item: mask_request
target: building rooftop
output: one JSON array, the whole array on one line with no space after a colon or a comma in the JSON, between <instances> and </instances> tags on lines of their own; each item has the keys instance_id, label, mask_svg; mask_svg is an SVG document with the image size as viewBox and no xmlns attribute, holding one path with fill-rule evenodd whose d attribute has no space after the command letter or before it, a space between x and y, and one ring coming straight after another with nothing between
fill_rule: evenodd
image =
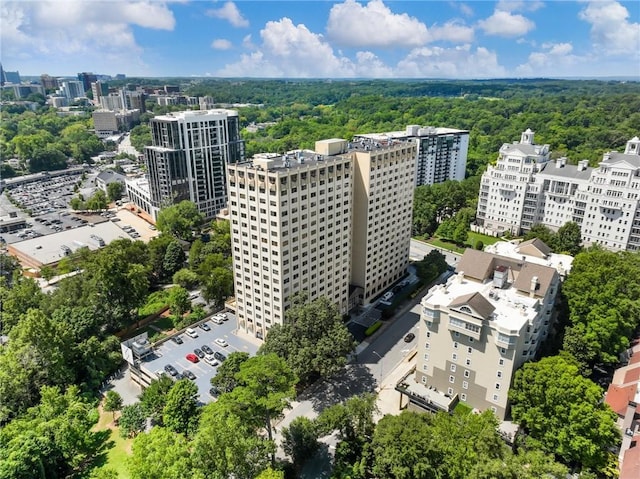
<instances>
[{"instance_id":1,"label":"building rooftop","mask_svg":"<svg viewBox=\"0 0 640 479\"><path fill-rule=\"evenodd\" d=\"M32 258L44 265L54 263L59 261L66 256L63 250L64 246L68 247L71 252L74 252L82 247L88 247L93 251L101 248L91 237L93 235L103 239L105 246L117 238L131 238L122 229L110 221L106 221L92 226L88 225L19 242L11 245L16 251Z\"/></svg>"},{"instance_id":2,"label":"building rooftop","mask_svg":"<svg viewBox=\"0 0 640 479\"><path fill-rule=\"evenodd\" d=\"M553 160L545 163L541 164L539 174L554 177L587 180L589 179L594 168L588 166L583 169L576 165L565 164L559 168Z\"/></svg>"},{"instance_id":3,"label":"building rooftop","mask_svg":"<svg viewBox=\"0 0 640 479\"><path fill-rule=\"evenodd\" d=\"M524 155L546 155L549 151L549 145L541 145L522 143L505 143L500 149L500 153L507 154L516 152L520 153Z\"/></svg>"},{"instance_id":4,"label":"building rooftop","mask_svg":"<svg viewBox=\"0 0 640 479\"><path fill-rule=\"evenodd\" d=\"M477 300L477 295L482 295L483 303L487 303L494 309L488 317L492 325L499 329L509 332L514 331L520 331L526 323L536 317L539 299L527 296L512 287L500 289L494 286L492 281L482 282L463 277L462 272L449 278L446 284L433 287L422 301L423 305L437 305L441 307L453 307L457 308L466 304L474 310L474 315L482 315L481 311L476 311L473 304L464 301L465 297L473 297ZM489 311L488 306L485 311Z\"/></svg>"},{"instance_id":5,"label":"building rooftop","mask_svg":"<svg viewBox=\"0 0 640 479\"><path fill-rule=\"evenodd\" d=\"M549 251L547 246L540 240L535 241L519 242L518 240L508 241L499 241L491 245L487 245L484 250L486 253L515 259L526 260L527 262L549 267L554 268L562 277L570 272L573 260L573 257L569 255L549 253L545 256L530 254L532 252L528 245L542 252ZM540 243L546 247L546 251L544 248L539 249Z\"/></svg>"},{"instance_id":6,"label":"building rooftop","mask_svg":"<svg viewBox=\"0 0 640 479\"><path fill-rule=\"evenodd\" d=\"M209 110L188 110L177 112L172 112L165 115L159 115L154 117L153 120L168 121L191 120L201 117L215 116L219 117L224 116L238 116L238 112L236 110L220 109L213 109Z\"/></svg>"},{"instance_id":7,"label":"building rooftop","mask_svg":"<svg viewBox=\"0 0 640 479\"><path fill-rule=\"evenodd\" d=\"M343 157L331 156L325 156L310 150L294 150L284 154L270 153L262 153L254 156L251 160L230 165L231 169L243 168L248 170L278 172L285 172L291 170L300 170L312 168L324 164L332 164L337 160L343 160Z\"/></svg>"},{"instance_id":8,"label":"building rooftop","mask_svg":"<svg viewBox=\"0 0 640 479\"><path fill-rule=\"evenodd\" d=\"M624 386L614 385L616 384L610 384L606 393L605 401L611 408L614 411L620 416L624 417L628 407L629 402L635 402L636 404L640 404L640 383L635 383ZM636 412L640 414L640 407L636 406Z\"/></svg>"},{"instance_id":9,"label":"building rooftop","mask_svg":"<svg viewBox=\"0 0 640 479\"><path fill-rule=\"evenodd\" d=\"M395 139L406 139L412 137L416 137L434 135L442 135L464 133L468 133L470 131L451 128L427 126L423 127L416 125L410 125L403 131L392 131L379 133L359 134L355 135L354 138L367 138L372 140L381 142L388 141Z\"/></svg>"}]
</instances>

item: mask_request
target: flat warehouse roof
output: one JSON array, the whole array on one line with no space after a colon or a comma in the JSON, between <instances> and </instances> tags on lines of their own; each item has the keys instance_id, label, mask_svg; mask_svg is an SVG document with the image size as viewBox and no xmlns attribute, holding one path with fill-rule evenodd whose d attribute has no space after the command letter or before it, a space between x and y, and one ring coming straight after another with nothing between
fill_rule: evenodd
<instances>
[{"instance_id":1,"label":"flat warehouse roof","mask_svg":"<svg viewBox=\"0 0 640 479\"><path fill-rule=\"evenodd\" d=\"M92 250L101 249L97 241L90 237L94 235L102 239L106 245L118 238L131 239L124 231L111 221L107 221L93 226L84 226L27 240L12 244L12 248L23 255L28 256L40 263L44 265L54 263L59 261L66 256L62 246L68 247L73 252L83 247L88 247Z\"/></svg>"}]
</instances>

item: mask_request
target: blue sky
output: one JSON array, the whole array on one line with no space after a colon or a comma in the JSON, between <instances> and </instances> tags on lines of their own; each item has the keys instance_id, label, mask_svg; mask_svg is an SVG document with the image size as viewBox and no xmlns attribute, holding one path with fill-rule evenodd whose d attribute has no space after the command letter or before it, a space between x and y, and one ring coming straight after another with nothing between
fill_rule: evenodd
<instances>
[{"instance_id":1,"label":"blue sky","mask_svg":"<svg viewBox=\"0 0 640 479\"><path fill-rule=\"evenodd\" d=\"M81 71L108 74L124 73L129 76L169 76L347 78L452 78L627 76L640 78L640 1L439 1L266 1L154 1L95 0L4 1L0 5L0 56L5 70L18 70L24 75L73 75Z\"/></svg>"}]
</instances>

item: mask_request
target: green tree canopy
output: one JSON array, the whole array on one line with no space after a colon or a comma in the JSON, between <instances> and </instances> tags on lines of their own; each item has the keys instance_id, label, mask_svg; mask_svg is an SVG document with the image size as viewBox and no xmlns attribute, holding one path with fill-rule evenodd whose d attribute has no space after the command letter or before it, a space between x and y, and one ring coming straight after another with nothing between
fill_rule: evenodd
<instances>
[{"instance_id":1,"label":"green tree canopy","mask_svg":"<svg viewBox=\"0 0 640 479\"><path fill-rule=\"evenodd\" d=\"M303 383L308 383L320 377L331 377L342 369L346 363L346 356L352 352L355 346L354 339L344 324L341 316L335 305L327 297L320 297L310 303L306 303L306 296L302 293L292 298L292 305L286 313L285 323L281 325L276 325L271 328L267 337L260 349L260 353L274 353L286 360L289 365Z\"/></svg>"},{"instance_id":2,"label":"green tree canopy","mask_svg":"<svg viewBox=\"0 0 640 479\"><path fill-rule=\"evenodd\" d=\"M602 390L598 385L580 375L578 365L568 356L555 356L546 358L534 363L527 363L517 371L509 395L512 405L512 418L526 430L526 445L556 455L569 464L578 464L585 468L600 472L607 464L609 450L619 443L619 433L615 424L616 415L602 400Z\"/></svg>"},{"instance_id":3,"label":"green tree canopy","mask_svg":"<svg viewBox=\"0 0 640 479\"><path fill-rule=\"evenodd\" d=\"M119 181L113 181L107 185L107 194L110 201L116 201L121 199L125 189L124 184Z\"/></svg>"},{"instance_id":4,"label":"green tree canopy","mask_svg":"<svg viewBox=\"0 0 640 479\"><path fill-rule=\"evenodd\" d=\"M163 420L164 424L169 430L186 435L190 435L196 430L197 426L199 412L198 405L198 388L196 384L187 379L177 381L168 393L165 405L163 411Z\"/></svg>"},{"instance_id":5,"label":"green tree canopy","mask_svg":"<svg viewBox=\"0 0 640 479\"><path fill-rule=\"evenodd\" d=\"M249 359L249 354L245 352L240 352L236 351L231 353L223 363L218 366L215 376L211 380L211 384L223 392L231 392L239 383L235 376L240 372L241 365Z\"/></svg>"},{"instance_id":6,"label":"green tree canopy","mask_svg":"<svg viewBox=\"0 0 640 479\"><path fill-rule=\"evenodd\" d=\"M132 479L181 479L192 477L192 464L190 451L191 447L189 443L182 434L177 434L164 427L155 427L147 433L138 435L135 439L132 446L132 456L128 458L127 465Z\"/></svg>"},{"instance_id":7,"label":"green tree canopy","mask_svg":"<svg viewBox=\"0 0 640 479\"><path fill-rule=\"evenodd\" d=\"M202 225L203 219L203 215L199 212L195 203L185 200L177 204L161 209L158 215L156 226L162 233L169 234L179 239L186 240L191 240L193 236L193 231L197 229Z\"/></svg>"}]
</instances>

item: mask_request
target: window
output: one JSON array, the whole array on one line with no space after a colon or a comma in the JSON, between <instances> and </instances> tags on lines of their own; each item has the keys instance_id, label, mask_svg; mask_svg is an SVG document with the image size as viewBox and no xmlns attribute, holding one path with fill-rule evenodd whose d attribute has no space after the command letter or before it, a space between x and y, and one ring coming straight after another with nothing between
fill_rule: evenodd
<instances>
[{"instance_id":1,"label":"window","mask_svg":"<svg viewBox=\"0 0 640 479\"><path fill-rule=\"evenodd\" d=\"M495 402L499 401L499 395L495 394L493 396L493 401Z\"/></svg>"},{"instance_id":2,"label":"window","mask_svg":"<svg viewBox=\"0 0 640 479\"><path fill-rule=\"evenodd\" d=\"M451 383L455 383L455 377L451 375L449 377L449 382Z\"/></svg>"},{"instance_id":3,"label":"window","mask_svg":"<svg viewBox=\"0 0 640 479\"><path fill-rule=\"evenodd\" d=\"M425 343L425 349L429 349L430 348L430 344L428 343L429 342Z\"/></svg>"},{"instance_id":4,"label":"window","mask_svg":"<svg viewBox=\"0 0 640 479\"><path fill-rule=\"evenodd\" d=\"M451 364L450 369L451 372L456 372L456 366L455 364Z\"/></svg>"},{"instance_id":5,"label":"window","mask_svg":"<svg viewBox=\"0 0 640 479\"><path fill-rule=\"evenodd\" d=\"M504 359L500 358L502 359L499 359L499 365L502 366L504 365Z\"/></svg>"},{"instance_id":6,"label":"window","mask_svg":"<svg viewBox=\"0 0 640 479\"><path fill-rule=\"evenodd\" d=\"M468 396L464 393L463 393L460 395L461 401L466 401L467 397Z\"/></svg>"},{"instance_id":7,"label":"window","mask_svg":"<svg viewBox=\"0 0 640 479\"><path fill-rule=\"evenodd\" d=\"M452 388L448 388L447 390L447 394L450 396L454 395L453 394L453 390Z\"/></svg>"},{"instance_id":8,"label":"window","mask_svg":"<svg viewBox=\"0 0 640 479\"><path fill-rule=\"evenodd\" d=\"M430 354L426 353L424 355L424 360L427 361L429 360L429 355Z\"/></svg>"},{"instance_id":9,"label":"window","mask_svg":"<svg viewBox=\"0 0 640 479\"><path fill-rule=\"evenodd\" d=\"M491 411L495 414L497 414L497 408L493 406L491 407Z\"/></svg>"},{"instance_id":10,"label":"window","mask_svg":"<svg viewBox=\"0 0 640 479\"><path fill-rule=\"evenodd\" d=\"M453 342L453 346L456 350L458 347L458 342L453 341L455 342Z\"/></svg>"},{"instance_id":11,"label":"window","mask_svg":"<svg viewBox=\"0 0 640 479\"><path fill-rule=\"evenodd\" d=\"M502 378L503 376L503 375L502 371L497 371L497 376L498 378Z\"/></svg>"},{"instance_id":12,"label":"window","mask_svg":"<svg viewBox=\"0 0 640 479\"><path fill-rule=\"evenodd\" d=\"M452 354L452 359L453 361L457 361L457 354L455 353Z\"/></svg>"},{"instance_id":13,"label":"window","mask_svg":"<svg viewBox=\"0 0 640 479\"><path fill-rule=\"evenodd\" d=\"M467 381L463 381L462 384L463 389L468 389L468 383Z\"/></svg>"},{"instance_id":14,"label":"window","mask_svg":"<svg viewBox=\"0 0 640 479\"><path fill-rule=\"evenodd\" d=\"M426 376L422 376L421 380L422 384L426 384L427 380L426 382L427 379Z\"/></svg>"},{"instance_id":15,"label":"window","mask_svg":"<svg viewBox=\"0 0 640 479\"><path fill-rule=\"evenodd\" d=\"M469 366L471 365L471 361L468 357L465 361L465 363L468 367Z\"/></svg>"},{"instance_id":16,"label":"window","mask_svg":"<svg viewBox=\"0 0 640 479\"><path fill-rule=\"evenodd\" d=\"M472 354L473 350L471 347L468 347L467 350L468 354Z\"/></svg>"},{"instance_id":17,"label":"window","mask_svg":"<svg viewBox=\"0 0 640 479\"><path fill-rule=\"evenodd\" d=\"M469 370L465 370L464 372L464 376L465 378L469 378L470 376L470 372Z\"/></svg>"},{"instance_id":18,"label":"window","mask_svg":"<svg viewBox=\"0 0 640 479\"><path fill-rule=\"evenodd\" d=\"M500 383L496 383L495 385L495 389L498 390L500 390Z\"/></svg>"}]
</instances>

